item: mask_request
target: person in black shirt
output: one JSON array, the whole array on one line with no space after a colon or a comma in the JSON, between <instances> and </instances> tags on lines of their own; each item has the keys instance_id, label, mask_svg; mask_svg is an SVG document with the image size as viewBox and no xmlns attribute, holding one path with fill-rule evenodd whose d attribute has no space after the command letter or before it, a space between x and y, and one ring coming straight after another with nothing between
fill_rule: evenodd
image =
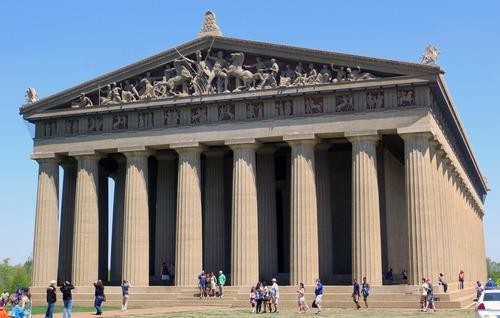
<instances>
[{"instance_id":1,"label":"person in black shirt","mask_svg":"<svg viewBox=\"0 0 500 318\"><path fill-rule=\"evenodd\" d=\"M54 305L56 301L56 282L57 281L54 280L50 281L50 284L46 291L46 298L48 305L46 312L45 318L51 318L53 317Z\"/></svg>"},{"instance_id":2,"label":"person in black shirt","mask_svg":"<svg viewBox=\"0 0 500 318\"><path fill-rule=\"evenodd\" d=\"M72 294L71 290L75 288L74 287L70 282L67 281L66 280L60 288L61 293L62 291L63 297L63 301L64 307L63 314L62 318L71 318L72 308Z\"/></svg>"},{"instance_id":3,"label":"person in black shirt","mask_svg":"<svg viewBox=\"0 0 500 318\"><path fill-rule=\"evenodd\" d=\"M94 306L96 310L96 315L101 315L102 313L102 311L101 306L103 301L105 301L104 287L102 282L103 281L99 280L94 283L95 291L95 299Z\"/></svg>"}]
</instances>

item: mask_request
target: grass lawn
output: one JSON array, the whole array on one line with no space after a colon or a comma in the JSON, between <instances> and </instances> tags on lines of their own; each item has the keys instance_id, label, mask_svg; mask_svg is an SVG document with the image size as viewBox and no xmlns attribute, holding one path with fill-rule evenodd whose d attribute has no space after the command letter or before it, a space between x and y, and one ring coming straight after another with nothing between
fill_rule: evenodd
<instances>
[{"instance_id":1,"label":"grass lawn","mask_svg":"<svg viewBox=\"0 0 500 318\"><path fill-rule=\"evenodd\" d=\"M45 306L33 306L32 309L32 315L43 314L47 313L46 312L47 307ZM72 312L91 312L91 313L95 312L95 308L90 306L88 307L80 307L74 306ZM62 313L63 311L63 306L61 305L56 305L54 308L54 313ZM103 309L108 310L116 310L122 308L118 306L104 306ZM10 311L11 307L7 306L5 311Z\"/></svg>"},{"instance_id":2,"label":"grass lawn","mask_svg":"<svg viewBox=\"0 0 500 318\"><path fill-rule=\"evenodd\" d=\"M430 312L426 313L420 312L413 310L401 310L379 309L358 310L350 309L324 309L321 314L322 317L365 317L372 318L379 317L383 318L398 317L439 317L468 318L473 317L473 309L455 310L444 310L434 313ZM116 316L115 317L151 318L176 317L182 318L215 317L255 317L255 314L250 313L249 310L217 309L207 310L202 312L196 311L180 313L173 313L153 315L138 315ZM295 311L285 310L277 314L261 314L260 317L293 317L316 316L312 310L305 314L300 314Z\"/></svg>"}]
</instances>

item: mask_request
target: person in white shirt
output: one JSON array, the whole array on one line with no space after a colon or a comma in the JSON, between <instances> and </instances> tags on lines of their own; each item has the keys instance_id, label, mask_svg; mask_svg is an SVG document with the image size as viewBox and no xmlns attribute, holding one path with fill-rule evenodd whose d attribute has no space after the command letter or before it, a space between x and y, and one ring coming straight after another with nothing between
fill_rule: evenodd
<instances>
[{"instance_id":1,"label":"person in white shirt","mask_svg":"<svg viewBox=\"0 0 500 318\"><path fill-rule=\"evenodd\" d=\"M280 311L278 310L279 296L279 287L275 278L272 279L271 294L271 299L272 303L274 306L274 311L272 311L276 313Z\"/></svg>"}]
</instances>

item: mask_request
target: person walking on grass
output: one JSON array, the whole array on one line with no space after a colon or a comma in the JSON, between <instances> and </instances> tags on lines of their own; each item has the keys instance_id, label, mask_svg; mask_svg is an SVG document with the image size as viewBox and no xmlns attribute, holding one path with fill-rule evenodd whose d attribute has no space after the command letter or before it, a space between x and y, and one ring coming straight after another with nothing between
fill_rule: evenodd
<instances>
[{"instance_id":1,"label":"person walking on grass","mask_svg":"<svg viewBox=\"0 0 500 318\"><path fill-rule=\"evenodd\" d=\"M250 293L249 299L252 309L252 313L255 313L256 311L256 298L255 287L252 287Z\"/></svg>"},{"instance_id":2,"label":"person walking on grass","mask_svg":"<svg viewBox=\"0 0 500 318\"><path fill-rule=\"evenodd\" d=\"M101 280L97 280L94 284L95 290L95 297L94 306L96 310L96 315L102 315L102 310L101 306L104 301L106 301L105 295L104 292L104 288L103 284Z\"/></svg>"},{"instance_id":3,"label":"person walking on grass","mask_svg":"<svg viewBox=\"0 0 500 318\"><path fill-rule=\"evenodd\" d=\"M274 313L278 313L279 311L278 306L280 294L279 296L279 286L278 286L276 278L273 278L272 280L271 293L271 301L274 306Z\"/></svg>"},{"instance_id":4,"label":"person walking on grass","mask_svg":"<svg viewBox=\"0 0 500 318\"><path fill-rule=\"evenodd\" d=\"M298 301L299 313L304 313L309 310L309 308L306 302L305 295L305 291L304 284L300 282L297 291L298 297Z\"/></svg>"},{"instance_id":5,"label":"person walking on grass","mask_svg":"<svg viewBox=\"0 0 500 318\"><path fill-rule=\"evenodd\" d=\"M57 281L53 280L49 282L51 283L50 284L46 291L46 299L48 306L46 312L45 318L53 318L54 306L56 302L56 282Z\"/></svg>"},{"instance_id":6,"label":"person walking on grass","mask_svg":"<svg viewBox=\"0 0 500 318\"><path fill-rule=\"evenodd\" d=\"M20 303L21 308L24 310L24 318L31 318L32 310L31 291L29 288L24 288L22 293L22 297Z\"/></svg>"},{"instance_id":7,"label":"person walking on grass","mask_svg":"<svg viewBox=\"0 0 500 318\"><path fill-rule=\"evenodd\" d=\"M264 313L267 313L267 311L271 312L271 307L270 302L271 300L270 291L267 285L266 286L264 281L264 288L263 297Z\"/></svg>"},{"instance_id":8,"label":"person walking on grass","mask_svg":"<svg viewBox=\"0 0 500 318\"><path fill-rule=\"evenodd\" d=\"M263 294L262 283L260 282L258 282L255 289L256 310L256 312L257 314L261 312L262 303L263 299Z\"/></svg>"},{"instance_id":9,"label":"person walking on grass","mask_svg":"<svg viewBox=\"0 0 500 318\"><path fill-rule=\"evenodd\" d=\"M64 306L63 313L63 318L71 318L72 314L72 291L75 287L69 282L67 281L66 280L60 288L61 293L62 291L63 297L63 308Z\"/></svg>"},{"instance_id":10,"label":"person walking on grass","mask_svg":"<svg viewBox=\"0 0 500 318\"><path fill-rule=\"evenodd\" d=\"M355 304L357 309L359 310L361 307L359 304L360 290L360 286L357 280L358 279L354 279L353 287L353 291L352 295L353 301Z\"/></svg>"},{"instance_id":11,"label":"person walking on grass","mask_svg":"<svg viewBox=\"0 0 500 318\"><path fill-rule=\"evenodd\" d=\"M427 292L427 296L426 301L427 299L427 305L424 311L431 309L435 312L436 312L435 304L434 299L433 289L433 285L429 277L428 279L427 277L426 281L428 288Z\"/></svg>"},{"instance_id":12,"label":"person walking on grass","mask_svg":"<svg viewBox=\"0 0 500 318\"><path fill-rule=\"evenodd\" d=\"M129 292L129 288L132 287L129 281L127 280L123 280L121 287L122 291L122 306L121 310L123 311L127 311L128 309Z\"/></svg>"},{"instance_id":13,"label":"person walking on grass","mask_svg":"<svg viewBox=\"0 0 500 318\"><path fill-rule=\"evenodd\" d=\"M316 306L317 310L316 314L320 314L321 310L321 306L323 294L323 286L319 278L317 278L316 281L315 294L315 298L314 302Z\"/></svg>"},{"instance_id":14,"label":"person walking on grass","mask_svg":"<svg viewBox=\"0 0 500 318\"><path fill-rule=\"evenodd\" d=\"M369 296L370 286L367 281L367 278L365 277L363 277L362 289L362 293L363 299L365 305L365 309L368 309L368 304L367 299Z\"/></svg>"},{"instance_id":15,"label":"person walking on grass","mask_svg":"<svg viewBox=\"0 0 500 318\"><path fill-rule=\"evenodd\" d=\"M224 297L224 286L226 281L226 277L221 269L219 272L218 280L219 290L219 297L222 298Z\"/></svg>"}]
</instances>

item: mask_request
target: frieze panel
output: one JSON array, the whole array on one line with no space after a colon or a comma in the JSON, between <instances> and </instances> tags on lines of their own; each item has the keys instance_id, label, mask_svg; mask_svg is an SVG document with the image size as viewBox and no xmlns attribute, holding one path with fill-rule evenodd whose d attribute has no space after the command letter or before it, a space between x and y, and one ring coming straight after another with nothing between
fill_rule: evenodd
<instances>
[{"instance_id":1,"label":"frieze panel","mask_svg":"<svg viewBox=\"0 0 500 318\"><path fill-rule=\"evenodd\" d=\"M275 100L275 117L278 118L291 117L294 113L294 107L293 100L291 99L278 99L280 100Z\"/></svg>"},{"instance_id":2,"label":"frieze panel","mask_svg":"<svg viewBox=\"0 0 500 318\"><path fill-rule=\"evenodd\" d=\"M126 114L114 114L112 118L112 130L121 130L128 129L128 115Z\"/></svg>"},{"instance_id":3,"label":"frieze panel","mask_svg":"<svg viewBox=\"0 0 500 318\"><path fill-rule=\"evenodd\" d=\"M87 132L89 133L93 133L102 132L103 130L103 116L91 116L87 118Z\"/></svg>"},{"instance_id":4,"label":"frieze panel","mask_svg":"<svg viewBox=\"0 0 500 318\"><path fill-rule=\"evenodd\" d=\"M218 105L217 109L218 111L218 121L231 121L235 119L235 105L233 104L224 104L222 105Z\"/></svg>"},{"instance_id":5,"label":"frieze panel","mask_svg":"<svg viewBox=\"0 0 500 318\"><path fill-rule=\"evenodd\" d=\"M264 103L261 101L257 102L252 102L246 103L246 119L260 119L264 118Z\"/></svg>"},{"instance_id":6,"label":"frieze panel","mask_svg":"<svg viewBox=\"0 0 500 318\"><path fill-rule=\"evenodd\" d=\"M397 93L398 107L406 107L415 106L415 92L414 88L398 88Z\"/></svg>"},{"instance_id":7,"label":"frieze panel","mask_svg":"<svg viewBox=\"0 0 500 318\"><path fill-rule=\"evenodd\" d=\"M65 127L64 134L67 135L71 135L78 134L79 130L79 120L77 119L69 119L65 120Z\"/></svg>"},{"instance_id":8,"label":"frieze panel","mask_svg":"<svg viewBox=\"0 0 500 318\"><path fill-rule=\"evenodd\" d=\"M166 109L164 112L164 125L167 126L176 126L180 124L180 113L179 109L173 108L169 109Z\"/></svg>"},{"instance_id":9,"label":"frieze panel","mask_svg":"<svg viewBox=\"0 0 500 318\"><path fill-rule=\"evenodd\" d=\"M323 96L319 96L315 97L307 97L304 99L305 107L305 114L316 114L323 113L324 111L324 105Z\"/></svg>"},{"instance_id":10,"label":"frieze panel","mask_svg":"<svg viewBox=\"0 0 500 318\"><path fill-rule=\"evenodd\" d=\"M190 122L192 123L190 124L198 124L203 123L207 121L207 108L205 107L194 107L190 109L191 118Z\"/></svg>"},{"instance_id":11,"label":"frieze panel","mask_svg":"<svg viewBox=\"0 0 500 318\"><path fill-rule=\"evenodd\" d=\"M371 110L384 108L384 91L382 90L372 90L367 92L366 93L366 109Z\"/></svg>"},{"instance_id":12,"label":"frieze panel","mask_svg":"<svg viewBox=\"0 0 500 318\"><path fill-rule=\"evenodd\" d=\"M139 112L137 116L137 127L142 129L143 128L152 128L154 125L154 113L151 111L147 111L149 112Z\"/></svg>"},{"instance_id":13,"label":"frieze panel","mask_svg":"<svg viewBox=\"0 0 500 318\"><path fill-rule=\"evenodd\" d=\"M354 105L353 96L350 92L345 94L339 94L335 95L336 106L335 109L336 112L349 112L354 111Z\"/></svg>"}]
</instances>

